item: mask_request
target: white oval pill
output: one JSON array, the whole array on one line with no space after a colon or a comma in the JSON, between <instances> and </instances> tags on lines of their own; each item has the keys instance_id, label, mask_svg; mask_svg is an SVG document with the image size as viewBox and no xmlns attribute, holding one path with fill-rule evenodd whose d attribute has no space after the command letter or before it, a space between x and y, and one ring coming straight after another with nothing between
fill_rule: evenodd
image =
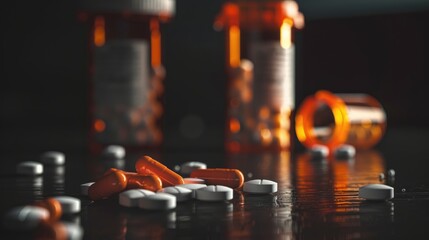
<instances>
[{"instance_id":1,"label":"white oval pill","mask_svg":"<svg viewBox=\"0 0 429 240\"><path fill-rule=\"evenodd\" d=\"M334 156L339 159L347 159L355 157L356 153L356 150L354 146L347 144L343 144L335 148L334 152Z\"/></svg>"},{"instance_id":2,"label":"white oval pill","mask_svg":"<svg viewBox=\"0 0 429 240\"><path fill-rule=\"evenodd\" d=\"M313 146L308 149L310 150L308 150L312 157L315 158L319 159L322 158L326 158L329 154L329 148L327 146L321 145L313 145Z\"/></svg>"},{"instance_id":3,"label":"white oval pill","mask_svg":"<svg viewBox=\"0 0 429 240\"><path fill-rule=\"evenodd\" d=\"M184 182L184 184L205 184L205 180L204 179L196 178L183 178Z\"/></svg>"},{"instance_id":4,"label":"white oval pill","mask_svg":"<svg viewBox=\"0 0 429 240\"><path fill-rule=\"evenodd\" d=\"M205 184L179 184L181 185L177 185L177 186L189 189L192 191L192 198L195 198L196 196L196 190L202 188L207 187L207 185Z\"/></svg>"},{"instance_id":5,"label":"white oval pill","mask_svg":"<svg viewBox=\"0 0 429 240\"><path fill-rule=\"evenodd\" d=\"M359 188L359 197L364 198L368 200L388 200L393 198L394 196L394 188L390 186L382 184L369 184Z\"/></svg>"},{"instance_id":6,"label":"white oval pill","mask_svg":"<svg viewBox=\"0 0 429 240\"><path fill-rule=\"evenodd\" d=\"M173 195L166 193L155 193L155 194L142 198L139 201L139 207L143 209L150 210L165 210L172 209L176 207L176 197Z\"/></svg>"},{"instance_id":7,"label":"white oval pill","mask_svg":"<svg viewBox=\"0 0 429 240\"><path fill-rule=\"evenodd\" d=\"M109 145L103 150L102 154L104 158L109 159L123 159L125 156L126 152L124 147L119 145Z\"/></svg>"},{"instance_id":8,"label":"white oval pill","mask_svg":"<svg viewBox=\"0 0 429 240\"><path fill-rule=\"evenodd\" d=\"M41 162L45 164L52 165L61 165L65 164L65 154L61 152L55 151L49 151L44 153L43 153L40 158Z\"/></svg>"},{"instance_id":9,"label":"white oval pill","mask_svg":"<svg viewBox=\"0 0 429 240\"><path fill-rule=\"evenodd\" d=\"M192 162L186 162L181 165L180 172L182 174L188 175L191 174L192 171L199 169L206 169L207 167L208 166L204 163L195 161L190 161Z\"/></svg>"},{"instance_id":10,"label":"white oval pill","mask_svg":"<svg viewBox=\"0 0 429 240\"><path fill-rule=\"evenodd\" d=\"M81 184L81 194L87 196L88 194L88 190L91 185L95 183L93 182L89 182L87 183Z\"/></svg>"},{"instance_id":11,"label":"white oval pill","mask_svg":"<svg viewBox=\"0 0 429 240\"><path fill-rule=\"evenodd\" d=\"M81 208L81 203L80 199L74 197L68 196L55 196L54 198L60 202L62 209L63 213L66 214L72 214L80 212Z\"/></svg>"},{"instance_id":12,"label":"white oval pill","mask_svg":"<svg viewBox=\"0 0 429 240\"><path fill-rule=\"evenodd\" d=\"M40 207L32 206L20 206L13 208L6 213L3 219L3 223L5 227L10 229L17 230L28 230L36 228L42 220L43 221L49 219L50 215L48 210L44 208Z\"/></svg>"},{"instance_id":13,"label":"white oval pill","mask_svg":"<svg viewBox=\"0 0 429 240\"><path fill-rule=\"evenodd\" d=\"M67 233L67 239L70 240L79 240L83 239L83 233L84 233L83 229L80 225L73 223L67 222L63 222L61 223L65 226Z\"/></svg>"},{"instance_id":14,"label":"white oval pill","mask_svg":"<svg viewBox=\"0 0 429 240\"><path fill-rule=\"evenodd\" d=\"M250 180L244 183L243 188L243 192L263 194L272 193L278 192L277 191L278 186L277 182L271 181L272 180L258 179L253 179L255 180Z\"/></svg>"},{"instance_id":15,"label":"white oval pill","mask_svg":"<svg viewBox=\"0 0 429 240\"><path fill-rule=\"evenodd\" d=\"M190 190L190 189L178 186L171 186L163 188L157 191L160 193L168 193L173 195L176 197L176 201L178 201L179 202L188 200L192 198L192 190Z\"/></svg>"},{"instance_id":16,"label":"white oval pill","mask_svg":"<svg viewBox=\"0 0 429 240\"><path fill-rule=\"evenodd\" d=\"M26 162L22 162L17 165L17 169L16 169L18 174L27 175L39 175L43 173L43 166L41 163L32 161L24 161Z\"/></svg>"},{"instance_id":17,"label":"white oval pill","mask_svg":"<svg viewBox=\"0 0 429 240\"><path fill-rule=\"evenodd\" d=\"M204 201L222 201L229 200L233 199L233 189L225 186L219 185L208 185L208 186L196 190L196 199Z\"/></svg>"},{"instance_id":18,"label":"white oval pill","mask_svg":"<svg viewBox=\"0 0 429 240\"><path fill-rule=\"evenodd\" d=\"M119 204L126 207L138 207L139 203L139 200L144 197L155 194L155 193L149 190L143 189L131 189L120 193L119 196Z\"/></svg>"}]
</instances>

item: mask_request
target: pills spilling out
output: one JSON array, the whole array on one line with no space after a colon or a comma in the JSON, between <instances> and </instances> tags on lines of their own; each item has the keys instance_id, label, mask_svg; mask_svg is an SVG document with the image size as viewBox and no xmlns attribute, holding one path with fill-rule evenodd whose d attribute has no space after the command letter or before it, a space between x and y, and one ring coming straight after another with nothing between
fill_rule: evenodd
<instances>
[{"instance_id":1,"label":"pills spilling out","mask_svg":"<svg viewBox=\"0 0 429 240\"><path fill-rule=\"evenodd\" d=\"M206 169L207 167L208 166L204 163L195 161L190 161L192 162L186 162L181 165L180 169L180 173L184 175L188 175L195 170L200 169Z\"/></svg>"},{"instance_id":2,"label":"pills spilling out","mask_svg":"<svg viewBox=\"0 0 429 240\"><path fill-rule=\"evenodd\" d=\"M144 197L146 197L155 194L154 192L148 190L142 189L130 189L132 190L127 190L119 194L119 203L121 206L130 207L138 207L140 199Z\"/></svg>"},{"instance_id":3,"label":"pills spilling out","mask_svg":"<svg viewBox=\"0 0 429 240\"><path fill-rule=\"evenodd\" d=\"M65 154L61 152L57 151L47 151L42 154L40 158L41 163L49 165L64 165L65 163Z\"/></svg>"},{"instance_id":4,"label":"pills spilling out","mask_svg":"<svg viewBox=\"0 0 429 240\"><path fill-rule=\"evenodd\" d=\"M253 179L255 180L250 180L244 183L243 190L244 192L258 194L266 194L273 193L277 192L278 185L277 182L271 181L272 180L260 179Z\"/></svg>"},{"instance_id":5,"label":"pills spilling out","mask_svg":"<svg viewBox=\"0 0 429 240\"><path fill-rule=\"evenodd\" d=\"M103 158L113 160L119 159L123 159L125 157L126 153L126 151L124 147L119 145L109 145L103 149L102 154Z\"/></svg>"},{"instance_id":6,"label":"pills spilling out","mask_svg":"<svg viewBox=\"0 0 429 240\"><path fill-rule=\"evenodd\" d=\"M233 199L233 189L229 187L225 186L217 185L208 185L208 186L196 190L196 199L203 201L227 201Z\"/></svg>"},{"instance_id":7,"label":"pills spilling out","mask_svg":"<svg viewBox=\"0 0 429 240\"><path fill-rule=\"evenodd\" d=\"M329 148L327 146L321 145L314 145L308 149L308 151L313 158L318 159L322 159L328 157L329 153Z\"/></svg>"},{"instance_id":8,"label":"pills spilling out","mask_svg":"<svg viewBox=\"0 0 429 240\"><path fill-rule=\"evenodd\" d=\"M192 190L190 190L190 189L178 186L170 186L168 187L163 188L157 192L160 193L168 193L175 196L177 201L179 202L186 201L192 198Z\"/></svg>"},{"instance_id":9,"label":"pills spilling out","mask_svg":"<svg viewBox=\"0 0 429 240\"><path fill-rule=\"evenodd\" d=\"M389 200L393 198L394 198L394 188L390 186L383 184L369 184L359 188L359 197L363 198L367 200L372 200L376 201Z\"/></svg>"},{"instance_id":10,"label":"pills spilling out","mask_svg":"<svg viewBox=\"0 0 429 240\"><path fill-rule=\"evenodd\" d=\"M334 156L338 159L349 159L355 157L356 153L356 150L354 146L347 144L343 144L335 148L334 152Z\"/></svg>"},{"instance_id":11,"label":"pills spilling out","mask_svg":"<svg viewBox=\"0 0 429 240\"><path fill-rule=\"evenodd\" d=\"M166 193L155 193L155 194L144 197L139 200L139 207L143 209L150 210L167 210L172 209L176 207L176 197L173 195Z\"/></svg>"},{"instance_id":12,"label":"pills spilling out","mask_svg":"<svg viewBox=\"0 0 429 240\"><path fill-rule=\"evenodd\" d=\"M16 168L17 173L21 175L38 175L43 174L43 166L41 163L32 161L26 161L18 164Z\"/></svg>"},{"instance_id":13,"label":"pills spilling out","mask_svg":"<svg viewBox=\"0 0 429 240\"><path fill-rule=\"evenodd\" d=\"M77 198L70 196L55 196L54 198L59 201L60 205L61 203L62 212L65 214L73 214L77 213L81 211L81 202L79 198Z\"/></svg>"}]
</instances>

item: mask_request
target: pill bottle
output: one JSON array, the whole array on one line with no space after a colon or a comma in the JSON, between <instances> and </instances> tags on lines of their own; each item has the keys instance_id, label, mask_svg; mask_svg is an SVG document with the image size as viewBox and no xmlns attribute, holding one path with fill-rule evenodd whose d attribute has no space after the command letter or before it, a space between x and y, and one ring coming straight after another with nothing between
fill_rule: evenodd
<instances>
[{"instance_id":1,"label":"pill bottle","mask_svg":"<svg viewBox=\"0 0 429 240\"><path fill-rule=\"evenodd\" d=\"M214 22L214 30L224 30L225 34L226 60L226 66L228 77L227 86L225 147L227 151L237 152L273 150L286 150L290 148L291 114L294 109L295 101L295 52L294 35L295 29L303 28L304 22L304 16L298 9L298 5L295 1L287 0L233 0L225 2Z\"/></svg>"},{"instance_id":2,"label":"pill bottle","mask_svg":"<svg viewBox=\"0 0 429 240\"><path fill-rule=\"evenodd\" d=\"M326 90L319 90L313 95L307 96L297 110L295 118L295 129L298 140L306 147L310 147L316 144L321 144L333 149L339 145L344 143L352 145L359 149L368 149L374 147L381 139L385 132L386 126L386 114L380 102L372 96L364 93L336 94Z\"/></svg>"},{"instance_id":3,"label":"pill bottle","mask_svg":"<svg viewBox=\"0 0 429 240\"><path fill-rule=\"evenodd\" d=\"M157 148L161 146L163 140L162 121L164 109L163 104L164 80L166 72L162 63L161 25L171 20L175 13L175 0L82 0L78 16L79 20L89 25L89 43L90 107L90 151L98 152L107 145L114 144L122 145L128 149Z\"/></svg>"}]
</instances>

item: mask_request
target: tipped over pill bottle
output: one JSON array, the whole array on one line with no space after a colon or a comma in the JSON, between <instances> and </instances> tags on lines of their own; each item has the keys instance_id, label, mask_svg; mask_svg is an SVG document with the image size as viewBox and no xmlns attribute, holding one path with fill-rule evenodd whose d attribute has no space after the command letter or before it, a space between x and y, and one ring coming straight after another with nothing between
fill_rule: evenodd
<instances>
[{"instance_id":1,"label":"tipped over pill bottle","mask_svg":"<svg viewBox=\"0 0 429 240\"><path fill-rule=\"evenodd\" d=\"M225 31L226 65L228 76L227 86L226 127L225 147L227 151L240 152L266 150L286 150L290 148L291 114L295 106L295 52L294 35L295 29L304 28L304 16L298 9L297 2L289 0L284 1L274 0L233 0L225 2L214 22L214 29Z\"/></svg>"},{"instance_id":2,"label":"tipped over pill bottle","mask_svg":"<svg viewBox=\"0 0 429 240\"><path fill-rule=\"evenodd\" d=\"M380 102L370 95L354 93L350 94L335 94L325 90L319 90L313 95L306 97L296 112L295 121L295 129L298 140L306 147L310 147L317 144L326 146L333 149L341 144L346 143L354 146L358 149L368 149L376 145L381 139L385 132L386 126L386 114Z\"/></svg>"},{"instance_id":3,"label":"tipped over pill bottle","mask_svg":"<svg viewBox=\"0 0 429 240\"><path fill-rule=\"evenodd\" d=\"M90 149L97 152L109 144L119 144L128 148L156 148L160 146L163 140L162 121L164 110L163 104L164 80L166 72L162 63L162 53L161 28L162 24L170 21L175 13L175 0L81 0L81 9L78 14L79 20L89 24L89 46L90 104Z\"/></svg>"}]
</instances>

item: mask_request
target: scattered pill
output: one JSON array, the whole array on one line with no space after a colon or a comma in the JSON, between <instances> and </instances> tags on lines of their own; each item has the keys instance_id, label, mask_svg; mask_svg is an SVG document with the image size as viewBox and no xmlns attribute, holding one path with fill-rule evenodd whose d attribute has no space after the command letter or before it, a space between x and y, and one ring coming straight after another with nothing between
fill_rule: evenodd
<instances>
[{"instance_id":1,"label":"scattered pill","mask_svg":"<svg viewBox=\"0 0 429 240\"><path fill-rule=\"evenodd\" d=\"M196 199L204 201L225 201L233 199L233 189L229 187L225 186L217 185L208 185L208 186L196 190Z\"/></svg>"},{"instance_id":2,"label":"scattered pill","mask_svg":"<svg viewBox=\"0 0 429 240\"><path fill-rule=\"evenodd\" d=\"M184 184L184 180L181 176L164 165L156 160L148 156L144 156L142 157L136 161L135 168L136 168L136 172L143 175L151 174L155 174L156 175L161 179L163 187L179 185L180 184Z\"/></svg>"},{"instance_id":3,"label":"scattered pill","mask_svg":"<svg viewBox=\"0 0 429 240\"><path fill-rule=\"evenodd\" d=\"M243 188L243 192L263 194L272 193L278 192L277 191L278 186L277 182L271 181L272 180L258 179L253 179L255 180L250 180L244 183Z\"/></svg>"},{"instance_id":4,"label":"scattered pill","mask_svg":"<svg viewBox=\"0 0 429 240\"><path fill-rule=\"evenodd\" d=\"M393 198L394 196L394 188L390 186L382 184L369 184L364 186L359 189L359 196L368 200L388 200Z\"/></svg>"},{"instance_id":5,"label":"scattered pill","mask_svg":"<svg viewBox=\"0 0 429 240\"><path fill-rule=\"evenodd\" d=\"M91 185L95 183L93 182L89 182L87 183L81 184L81 194L85 196L88 196L88 190Z\"/></svg>"},{"instance_id":6,"label":"scattered pill","mask_svg":"<svg viewBox=\"0 0 429 240\"><path fill-rule=\"evenodd\" d=\"M56 199L51 197L43 200L38 201L33 204L35 206L44 208L48 211L50 215L49 220L50 223L57 221L61 218L62 214L62 206L60 202Z\"/></svg>"},{"instance_id":7,"label":"scattered pill","mask_svg":"<svg viewBox=\"0 0 429 240\"><path fill-rule=\"evenodd\" d=\"M26 162L22 162L17 165L17 169L16 169L18 174L27 175L39 175L43 173L43 166L41 163L37 162L29 161L24 161Z\"/></svg>"},{"instance_id":8,"label":"scattered pill","mask_svg":"<svg viewBox=\"0 0 429 240\"><path fill-rule=\"evenodd\" d=\"M179 184L181 185L177 185L177 186L189 189L192 191L192 198L195 198L196 196L196 190L202 188L207 187L207 185L205 184Z\"/></svg>"},{"instance_id":9,"label":"scattered pill","mask_svg":"<svg viewBox=\"0 0 429 240\"><path fill-rule=\"evenodd\" d=\"M103 157L107 159L122 159L125 157L126 153L125 149L123 146L117 145L110 145L106 147L105 147L102 153Z\"/></svg>"},{"instance_id":10,"label":"scattered pill","mask_svg":"<svg viewBox=\"0 0 429 240\"><path fill-rule=\"evenodd\" d=\"M126 188L127 184L127 179L125 175L122 171L113 171L108 174L104 175L88 188L88 194L89 198L93 200L97 200L107 198L114 194L122 192Z\"/></svg>"},{"instance_id":11,"label":"scattered pill","mask_svg":"<svg viewBox=\"0 0 429 240\"><path fill-rule=\"evenodd\" d=\"M347 159L355 157L356 153L356 150L354 146L347 144L343 144L335 148L334 152L334 156L339 159Z\"/></svg>"},{"instance_id":12,"label":"scattered pill","mask_svg":"<svg viewBox=\"0 0 429 240\"><path fill-rule=\"evenodd\" d=\"M81 211L81 202L79 198L77 198L70 196L55 196L54 198L60 202L62 211L65 214L72 214L77 213Z\"/></svg>"},{"instance_id":13,"label":"scattered pill","mask_svg":"<svg viewBox=\"0 0 429 240\"><path fill-rule=\"evenodd\" d=\"M162 187L162 182L160 178L156 175L153 174L143 175L136 173L131 173L127 172L125 173L127 180L127 185L126 189L146 189L155 192L161 189Z\"/></svg>"},{"instance_id":14,"label":"scattered pill","mask_svg":"<svg viewBox=\"0 0 429 240\"><path fill-rule=\"evenodd\" d=\"M151 191L144 189L131 189L120 193L119 196L119 204L126 207L138 207L139 203L139 200L144 197L155 194L153 191Z\"/></svg>"},{"instance_id":15,"label":"scattered pill","mask_svg":"<svg viewBox=\"0 0 429 240\"><path fill-rule=\"evenodd\" d=\"M327 146L321 145L313 145L313 146L309 148L309 152L312 157L317 159L326 158L329 154L329 148Z\"/></svg>"},{"instance_id":16,"label":"scattered pill","mask_svg":"<svg viewBox=\"0 0 429 240\"><path fill-rule=\"evenodd\" d=\"M380 181L384 181L385 177L384 173L380 173L379 175L379 179Z\"/></svg>"},{"instance_id":17,"label":"scattered pill","mask_svg":"<svg viewBox=\"0 0 429 240\"><path fill-rule=\"evenodd\" d=\"M172 209L176 207L176 197L173 195L166 193L156 193L143 198L142 197L139 201L139 207L143 209L150 210L167 210Z\"/></svg>"},{"instance_id":18,"label":"scattered pill","mask_svg":"<svg viewBox=\"0 0 429 240\"><path fill-rule=\"evenodd\" d=\"M186 175L192 174L190 173L193 171L199 169L206 169L207 167L207 165L205 163L193 161L191 162L186 162L181 165L180 169L180 173Z\"/></svg>"},{"instance_id":19,"label":"scattered pill","mask_svg":"<svg viewBox=\"0 0 429 240\"><path fill-rule=\"evenodd\" d=\"M237 169L219 168L210 168L208 169L200 169L196 170L191 173L190 177L195 178L200 178L205 180L207 185L220 185L229 187L234 189L239 188L243 185L244 181L244 177L241 171Z\"/></svg>"},{"instance_id":20,"label":"scattered pill","mask_svg":"<svg viewBox=\"0 0 429 240\"><path fill-rule=\"evenodd\" d=\"M190 190L190 189L178 186L170 186L161 189L157 192L162 193L167 193L171 194L175 196L177 202L186 201L192 198L192 190Z\"/></svg>"},{"instance_id":21,"label":"scattered pill","mask_svg":"<svg viewBox=\"0 0 429 240\"><path fill-rule=\"evenodd\" d=\"M184 184L205 184L205 180L204 179L196 178L184 178Z\"/></svg>"},{"instance_id":22,"label":"scattered pill","mask_svg":"<svg viewBox=\"0 0 429 240\"><path fill-rule=\"evenodd\" d=\"M35 229L40 223L48 220L50 216L48 210L44 208L35 206L19 206L14 208L13 208L6 213L3 219L3 223L6 228L14 230L28 230Z\"/></svg>"},{"instance_id":23,"label":"scattered pill","mask_svg":"<svg viewBox=\"0 0 429 240\"><path fill-rule=\"evenodd\" d=\"M61 152L55 151L47 151L41 155L40 160L42 163L50 165L64 165L65 163L65 154Z\"/></svg>"},{"instance_id":24,"label":"scattered pill","mask_svg":"<svg viewBox=\"0 0 429 240\"><path fill-rule=\"evenodd\" d=\"M395 177L395 170L393 169L389 169L387 172L387 176L391 178Z\"/></svg>"}]
</instances>

